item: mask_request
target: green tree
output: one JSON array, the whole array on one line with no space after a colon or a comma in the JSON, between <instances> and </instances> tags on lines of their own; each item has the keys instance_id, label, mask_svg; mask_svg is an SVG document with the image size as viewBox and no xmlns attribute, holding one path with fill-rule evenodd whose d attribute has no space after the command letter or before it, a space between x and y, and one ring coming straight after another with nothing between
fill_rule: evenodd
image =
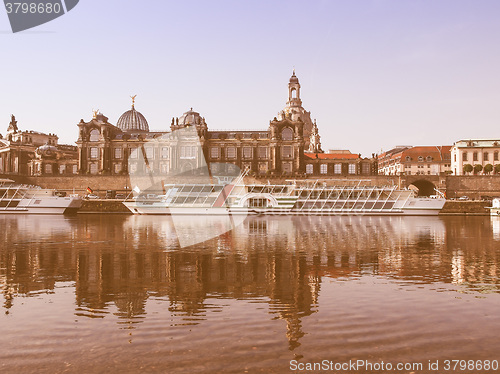
<instances>
[{"instance_id":1,"label":"green tree","mask_svg":"<svg viewBox=\"0 0 500 374\"><path fill-rule=\"evenodd\" d=\"M493 171L493 166L492 164L488 164L484 166L484 173L489 174Z\"/></svg>"},{"instance_id":2,"label":"green tree","mask_svg":"<svg viewBox=\"0 0 500 374\"><path fill-rule=\"evenodd\" d=\"M497 164L494 166L494 169L495 173L498 173L496 174L500 173L500 164Z\"/></svg>"},{"instance_id":3,"label":"green tree","mask_svg":"<svg viewBox=\"0 0 500 374\"><path fill-rule=\"evenodd\" d=\"M473 171L473 166L470 164L466 164L463 166L463 170L465 173L469 173Z\"/></svg>"},{"instance_id":4,"label":"green tree","mask_svg":"<svg viewBox=\"0 0 500 374\"><path fill-rule=\"evenodd\" d=\"M474 174L477 174L483 170L483 166L479 164L475 164L473 170L474 170Z\"/></svg>"}]
</instances>

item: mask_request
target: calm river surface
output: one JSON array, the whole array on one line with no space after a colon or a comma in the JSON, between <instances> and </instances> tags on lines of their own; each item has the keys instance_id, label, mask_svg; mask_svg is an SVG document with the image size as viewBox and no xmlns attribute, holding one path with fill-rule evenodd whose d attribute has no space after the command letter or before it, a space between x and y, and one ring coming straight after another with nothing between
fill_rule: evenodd
<instances>
[{"instance_id":1,"label":"calm river surface","mask_svg":"<svg viewBox=\"0 0 500 374\"><path fill-rule=\"evenodd\" d=\"M0 373L291 373L324 360L338 364L360 359L372 364L391 363L396 373L425 373L500 372L500 368L487 370L445 370L446 360L500 361L500 219L486 217L250 217L231 232L182 249L175 233L189 237L206 229L207 223L193 218L186 221L184 229L168 217L106 215L50 216L0 216ZM336 373L389 372L359 367L354 370L330 370ZM421 363L422 367L395 370L398 363ZM438 371L429 369L429 362L440 366Z\"/></svg>"}]
</instances>

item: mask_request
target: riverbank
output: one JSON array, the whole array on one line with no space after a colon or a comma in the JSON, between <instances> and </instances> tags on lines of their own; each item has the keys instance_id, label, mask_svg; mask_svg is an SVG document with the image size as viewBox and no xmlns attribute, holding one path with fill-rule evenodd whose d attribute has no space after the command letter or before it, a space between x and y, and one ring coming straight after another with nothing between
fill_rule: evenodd
<instances>
[{"instance_id":1,"label":"riverbank","mask_svg":"<svg viewBox=\"0 0 500 374\"><path fill-rule=\"evenodd\" d=\"M78 212L80 214L106 213L123 214L132 214L125 206L122 202L124 200L110 199L98 199L94 200L84 200L81 207Z\"/></svg>"},{"instance_id":2,"label":"riverbank","mask_svg":"<svg viewBox=\"0 0 500 374\"><path fill-rule=\"evenodd\" d=\"M490 213L487 207L491 206L491 202L487 201L458 201L448 200L445 204L439 215L489 215ZM122 200L112 199L97 199L95 200L84 200L82 206L78 212L82 214L102 213L125 214L133 214L122 204Z\"/></svg>"},{"instance_id":3,"label":"riverbank","mask_svg":"<svg viewBox=\"0 0 500 374\"><path fill-rule=\"evenodd\" d=\"M482 200L480 201L460 201L448 200L445 204L439 215L490 215L490 211L486 208L491 206L491 201Z\"/></svg>"}]
</instances>

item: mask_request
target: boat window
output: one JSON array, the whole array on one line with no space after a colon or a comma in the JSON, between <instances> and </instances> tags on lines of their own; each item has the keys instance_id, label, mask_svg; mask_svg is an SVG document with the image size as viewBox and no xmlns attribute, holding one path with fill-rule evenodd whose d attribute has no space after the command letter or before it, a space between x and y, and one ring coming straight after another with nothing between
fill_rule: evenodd
<instances>
[{"instance_id":1,"label":"boat window","mask_svg":"<svg viewBox=\"0 0 500 374\"><path fill-rule=\"evenodd\" d=\"M268 199L264 198L250 198L248 201L248 207L254 208L257 207L261 208L262 207L268 207Z\"/></svg>"}]
</instances>

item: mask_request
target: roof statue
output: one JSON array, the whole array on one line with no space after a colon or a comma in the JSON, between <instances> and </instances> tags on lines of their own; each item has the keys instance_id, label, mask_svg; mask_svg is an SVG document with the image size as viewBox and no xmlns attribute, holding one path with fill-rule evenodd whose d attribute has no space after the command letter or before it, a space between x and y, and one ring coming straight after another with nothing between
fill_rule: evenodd
<instances>
[{"instance_id":1,"label":"roof statue","mask_svg":"<svg viewBox=\"0 0 500 374\"><path fill-rule=\"evenodd\" d=\"M16 120L14 115L12 113L11 115L11 121L9 124L7 131L9 133L16 133L19 131L17 125L17 120Z\"/></svg>"},{"instance_id":2,"label":"roof statue","mask_svg":"<svg viewBox=\"0 0 500 374\"><path fill-rule=\"evenodd\" d=\"M132 96L130 96L132 99L132 108L134 108L135 104L135 98L138 96L136 95Z\"/></svg>"}]
</instances>

